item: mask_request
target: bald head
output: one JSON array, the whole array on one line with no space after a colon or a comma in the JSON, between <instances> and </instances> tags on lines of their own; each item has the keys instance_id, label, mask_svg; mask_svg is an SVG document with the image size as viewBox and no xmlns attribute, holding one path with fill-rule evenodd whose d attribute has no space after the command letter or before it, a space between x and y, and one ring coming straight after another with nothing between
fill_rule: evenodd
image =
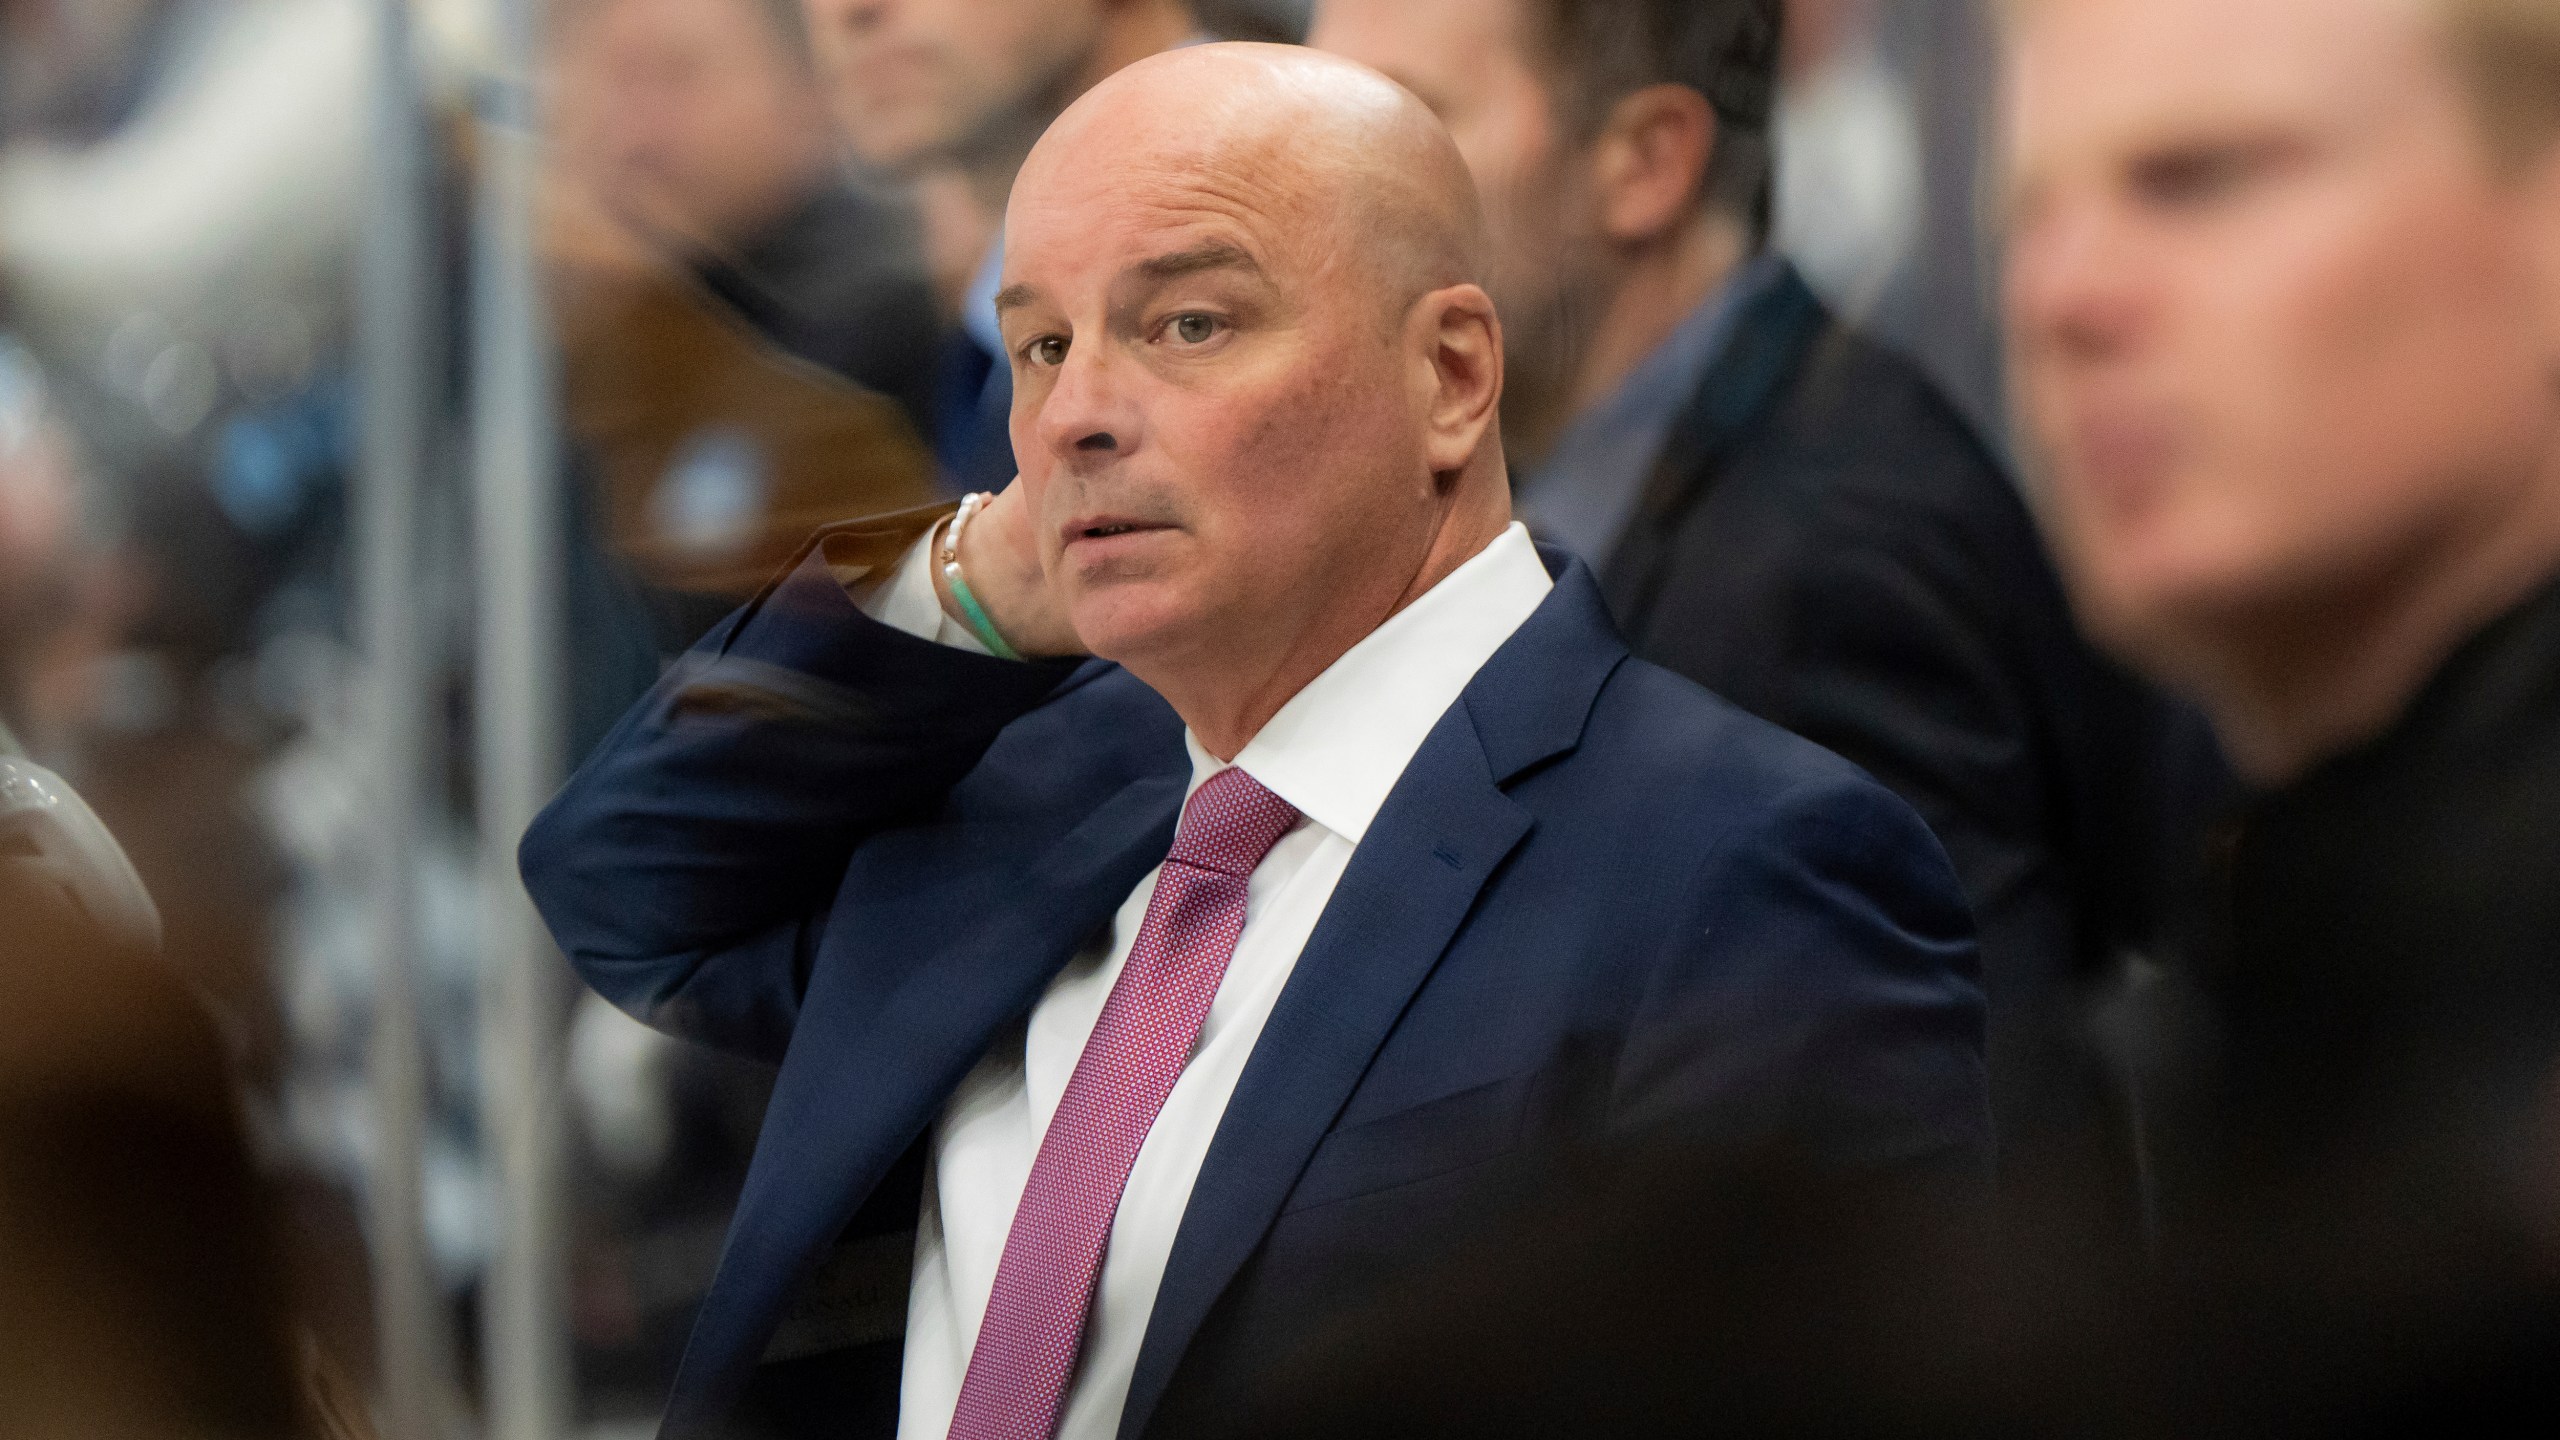
<instances>
[{"instance_id":1,"label":"bald head","mask_svg":"<svg viewBox=\"0 0 2560 1440\"><path fill-rule=\"evenodd\" d=\"M1083 96L1042 138L1018 175L1008 213L999 312L1015 377L1013 440L1027 498L1040 517L1043 570L1085 649L1123 663L1166 695L1217 754L1221 736L1245 736L1306 680L1501 532L1510 514L1496 414L1502 379L1499 321L1477 279L1481 243L1476 193L1453 142L1421 102L1372 70L1293 47L1208 44L1131 64Z\"/></svg>"},{"instance_id":2,"label":"bald head","mask_svg":"<svg viewBox=\"0 0 2560 1440\"><path fill-rule=\"evenodd\" d=\"M1355 62L1294 46L1233 43L1195 46L1161 53L1125 68L1078 100L1039 141L1016 183L1016 198L1093 175L1098 157L1116 174L1152 172L1168 179L1214 175L1231 184L1254 186L1288 226L1287 242L1325 249L1380 286L1393 314L1432 289L1482 280L1482 220L1471 176L1446 129L1421 101L1391 80Z\"/></svg>"}]
</instances>

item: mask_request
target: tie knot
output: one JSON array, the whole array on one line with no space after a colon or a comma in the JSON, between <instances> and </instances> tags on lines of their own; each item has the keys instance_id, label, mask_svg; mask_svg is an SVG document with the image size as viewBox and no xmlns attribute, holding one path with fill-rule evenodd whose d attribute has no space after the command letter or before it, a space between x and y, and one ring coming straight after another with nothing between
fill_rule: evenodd
<instances>
[{"instance_id":1,"label":"tie knot","mask_svg":"<svg viewBox=\"0 0 2560 1440\"><path fill-rule=\"evenodd\" d=\"M1238 877L1248 876L1298 819L1298 811L1239 768L1229 767L1202 784L1188 800L1169 860Z\"/></svg>"}]
</instances>

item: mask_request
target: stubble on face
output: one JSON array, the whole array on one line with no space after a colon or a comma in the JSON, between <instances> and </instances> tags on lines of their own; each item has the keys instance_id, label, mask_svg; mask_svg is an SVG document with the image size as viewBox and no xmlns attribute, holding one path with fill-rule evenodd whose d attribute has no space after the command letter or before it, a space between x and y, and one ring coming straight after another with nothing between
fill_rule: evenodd
<instances>
[{"instance_id":1,"label":"stubble on face","mask_svg":"<svg viewBox=\"0 0 2560 1440\"><path fill-rule=\"evenodd\" d=\"M1504 316L1509 381L1504 396L1505 431L1516 441L1542 436L1555 429L1580 366L1595 305L1587 153L1575 143L1560 103L1559 78L1537 61L1531 0L1322 0L1308 43L1378 69L1414 92L1447 126L1482 198L1487 252L1485 283Z\"/></svg>"}]
</instances>

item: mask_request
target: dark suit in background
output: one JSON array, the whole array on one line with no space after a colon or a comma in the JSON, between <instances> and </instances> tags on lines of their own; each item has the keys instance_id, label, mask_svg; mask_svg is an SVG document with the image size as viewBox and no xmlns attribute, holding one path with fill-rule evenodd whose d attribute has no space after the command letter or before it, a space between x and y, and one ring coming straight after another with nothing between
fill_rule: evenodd
<instances>
[{"instance_id":1,"label":"dark suit in background","mask_svg":"<svg viewBox=\"0 0 2560 1440\"><path fill-rule=\"evenodd\" d=\"M1608 602L1634 651L1859 764L1920 810L1949 852L1982 928L1996 1125L2005 1173L2086 1191L2112 1226L2133 1224L2137 1192L2132 1141L2109 1070L2089 1038L2088 1003L2127 945L2146 941L2153 819L2147 785L2161 711L2146 691L2080 643L2034 523L1999 464L1921 371L1835 321L1789 265L1744 270L1730 330L1671 432L1621 539L1599 568Z\"/></svg>"}]
</instances>

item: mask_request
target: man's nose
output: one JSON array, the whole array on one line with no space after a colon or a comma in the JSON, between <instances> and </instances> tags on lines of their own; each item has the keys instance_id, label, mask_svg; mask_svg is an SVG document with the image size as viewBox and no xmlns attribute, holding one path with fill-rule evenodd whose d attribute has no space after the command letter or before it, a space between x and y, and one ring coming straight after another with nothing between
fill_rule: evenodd
<instances>
[{"instance_id":1,"label":"man's nose","mask_svg":"<svg viewBox=\"0 0 2560 1440\"><path fill-rule=\"evenodd\" d=\"M1092 469L1131 452L1139 436L1138 416L1122 362L1104 345L1073 346L1042 397L1034 422L1036 443L1069 470Z\"/></svg>"},{"instance_id":2,"label":"man's nose","mask_svg":"<svg viewBox=\"0 0 2560 1440\"><path fill-rule=\"evenodd\" d=\"M2011 236L2008 285L2010 322L2020 358L2087 364L2117 357L2135 341L2149 309L2146 248L2128 218L2094 201L2058 208Z\"/></svg>"}]
</instances>

